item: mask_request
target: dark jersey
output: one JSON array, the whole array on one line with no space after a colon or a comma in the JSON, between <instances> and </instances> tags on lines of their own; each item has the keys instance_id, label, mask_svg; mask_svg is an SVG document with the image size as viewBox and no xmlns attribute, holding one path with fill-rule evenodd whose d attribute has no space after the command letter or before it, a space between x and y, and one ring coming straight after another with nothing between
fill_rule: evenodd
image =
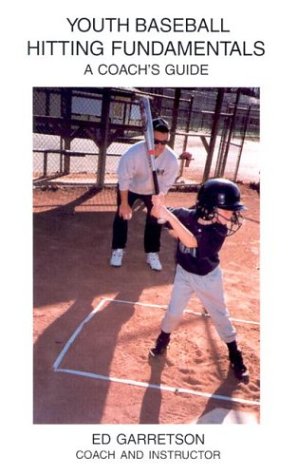
<instances>
[{"instance_id":1,"label":"dark jersey","mask_svg":"<svg viewBox=\"0 0 298 475\"><path fill-rule=\"evenodd\" d=\"M227 228L223 225L218 223L203 225L198 223L195 210L183 208L170 208L170 210L181 222L184 226L190 230L197 240L199 246L195 248L189 248L183 245L179 239L176 254L176 262L182 266L182 268L191 273L202 275L206 275L207 274L217 267L220 261L219 256L219 252L225 240L227 232Z\"/></svg>"}]
</instances>

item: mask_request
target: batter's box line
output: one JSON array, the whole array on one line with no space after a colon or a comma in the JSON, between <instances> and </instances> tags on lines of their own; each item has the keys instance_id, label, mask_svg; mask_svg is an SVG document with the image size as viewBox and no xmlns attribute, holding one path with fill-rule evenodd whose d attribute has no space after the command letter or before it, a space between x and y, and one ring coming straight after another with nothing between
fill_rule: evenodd
<instances>
[{"instance_id":1,"label":"batter's box line","mask_svg":"<svg viewBox=\"0 0 298 475\"><path fill-rule=\"evenodd\" d=\"M147 307L157 308L166 310L168 307L167 305L163 305L153 304L142 302L127 301L109 298L105 298L106 301L125 304L136 305ZM229 319L235 322L248 324L260 326L260 323L255 321L242 319L238 319L232 317ZM192 310L188 309L187 309L183 312L185 313L195 315L195 316L208 317L208 313L202 312L196 312Z\"/></svg>"},{"instance_id":2,"label":"batter's box line","mask_svg":"<svg viewBox=\"0 0 298 475\"><path fill-rule=\"evenodd\" d=\"M248 400L239 398L233 398L228 396L216 394L208 393L189 389L185 388L175 387L159 384L161 385L126 379L109 376L105 376L100 374L64 368L59 368L55 371L70 374L104 381L125 384L144 388L157 389L157 390L171 392L175 394L188 394L203 397L209 399L214 399L232 402L236 403L257 406L261 405L259 401Z\"/></svg>"},{"instance_id":3,"label":"batter's box line","mask_svg":"<svg viewBox=\"0 0 298 475\"><path fill-rule=\"evenodd\" d=\"M157 389L161 391L167 391L176 394L189 394L202 397L209 399L214 399L249 405L257 406L261 405L259 401L229 397L224 395L208 393L184 388L180 388L164 385L158 385L129 379L125 379L88 372L73 369L61 368L60 366L67 352L84 328L97 313L101 311L107 302L125 303L128 304L139 305L147 307L149 306L155 308L165 308L163 306L152 304L143 304L140 302L131 302L113 299L111 298L103 298L98 304L87 316L80 324L68 340L56 359L52 367L55 372L70 374L83 377L117 383L130 385L145 388Z\"/></svg>"}]
</instances>

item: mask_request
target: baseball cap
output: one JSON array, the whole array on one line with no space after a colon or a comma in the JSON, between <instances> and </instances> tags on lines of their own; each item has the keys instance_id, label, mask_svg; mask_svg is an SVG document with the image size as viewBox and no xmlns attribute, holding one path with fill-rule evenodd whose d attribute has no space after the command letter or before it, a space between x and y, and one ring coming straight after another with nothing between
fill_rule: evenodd
<instances>
[{"instance_id":1,"label":"baseball cap","mask_svg":"<svg viewBox=\"0 0 298 475\"><path fill-rule=\"evenodd\" d=\"M169 132L169 126L168 122L163 119L159 117L160 118L157 118L153 119L152 123L153 125L153 129L160 132L167 133Z\"/></svg>"}]
</instances>

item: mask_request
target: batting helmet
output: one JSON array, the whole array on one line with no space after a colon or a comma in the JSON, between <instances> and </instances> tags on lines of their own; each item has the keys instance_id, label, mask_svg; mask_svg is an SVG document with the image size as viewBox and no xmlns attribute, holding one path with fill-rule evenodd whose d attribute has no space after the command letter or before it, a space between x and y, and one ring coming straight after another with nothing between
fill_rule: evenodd
<instances>
[{"instance_id":1,"label":"batting helmet","mask_svg":"<svg viewBox=\"0 0 298 475\"><path fill-rule=\"evenodd\" d=\"M237 185L233 182L229 180L221 178L214 178L206 181L200 188L198 192L196 208L198 217L209 221L216 217L220 209L234 211L228 227L228 235L233 234L242 224L242 218L240 211L247 209L240 200L240 191Z\"/></svg>"}]
</instances>

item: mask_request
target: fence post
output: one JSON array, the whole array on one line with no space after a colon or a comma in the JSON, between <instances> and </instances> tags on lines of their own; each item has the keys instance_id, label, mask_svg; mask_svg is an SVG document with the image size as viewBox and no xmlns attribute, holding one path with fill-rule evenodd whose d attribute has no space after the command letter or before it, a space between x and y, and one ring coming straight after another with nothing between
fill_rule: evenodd
<instances>
[{"instance_id":1,"label":"fence post","mask_svg":"<svg viewBox=\"0 0 298 475\"><path fill-rule=\"evenodd\" d=\"M181 89L178 87L175 91L174 104L173 103L172 122L171 127L169 144L171 148L174 148L175 137L175 133L177 128L177 122L179 110L179 105L181 93Z\"/></svg>"},{"instance_id":2,"label":"fence post","mask_svg":"<svg viewBox=\"0 0 298 475\"><path fill-rule=\"evenodd\" d=\"M249 122L251 110L251 106L249 106L247 112L247 114L245 120L243 133L242 138L242 140L238 155L236 167L233 180L236 181L238 173L240 162L241 157L245 140Z\"/></svg>"},{"instance_id":3,"label":"fence post","mask_svg":"<svg viewBox=\"0 0 298 475\"><path fill-rule=\"evenodd\" d=\"M220 177L221 170L223 159L223 157L227 142L227 138L228 130L230 129L231 119L229 112L228 113L223 119L223 124L221 133L221 137L216 164L214 174L215 177Z\"/></svg>"},{"instance_id":4,"label":"fence post","mask_svg":"<svg viewBox=\"0 0 298 475\"><path fill-rule=\"evenodd\" d=\"M225 88L219 88L218 90L216 104L213 124L211 133L211 137L205 167L203 177L203 182L207 180L209 177L212 162L217 136L218 131L220 123L220 116L225 90Z\"/></svg>"},{"instance_id":5,"label":"fence post","mask_svg":"<svg viewBox=\"0 0 298 475\"><path fill-rule=\"evenodd\" d=\"M187 134L189 133L190 129L192 115L192 111L193 107L194 96L192 95L189 101L189 105L187 121L186 126L186 134L184 138L183 149L182 151L184 152L186 150L188 141L188 136Z\"/></svg>"},{"instance_id":6,"label":"fence post","mask_svg":"<svg viewBox=\"0 0 298 475\"><path fill-rule=\"evenodd\" d=\"M62 100L62 104L61 105L62 109L63 125L63 148L66 150L70 150L71 146L71 117L72 95L72 88L63 88L61 96ZM70 155L64 155L64 166L63 173L68 174L70 173Z\"/></svg>"},{"instance_id":7,"label":"fence post","mask_svg":"<svg viewBox=\"0 0 298 475\"><path fill-rule=\"evenodd\" d=\"M227 159L228 154L230 146L232 135L234 131L236 120L237 110L241 92L241 88L238 88L235 102L234 107L232 120L230 126L230 128L227 141L225 145L225 149L222 164L221 162L221 167L219 171L220 176L224 175Z\"/></svg>"},{"instance_id":8,"label":"fence post","mask_svg":"<svg viewBox=\"0 0 298 475\"><path fill-rule=\"evenodd\" d=\"M99 150L97 170L96 187L102 189L104 185L105 172L106 164L106 155L108 146L109 132L109 116L110 112L111 90L107 89L103 95L102 109L101 122L101 137Z\"/></svg>"}]
</instances>

